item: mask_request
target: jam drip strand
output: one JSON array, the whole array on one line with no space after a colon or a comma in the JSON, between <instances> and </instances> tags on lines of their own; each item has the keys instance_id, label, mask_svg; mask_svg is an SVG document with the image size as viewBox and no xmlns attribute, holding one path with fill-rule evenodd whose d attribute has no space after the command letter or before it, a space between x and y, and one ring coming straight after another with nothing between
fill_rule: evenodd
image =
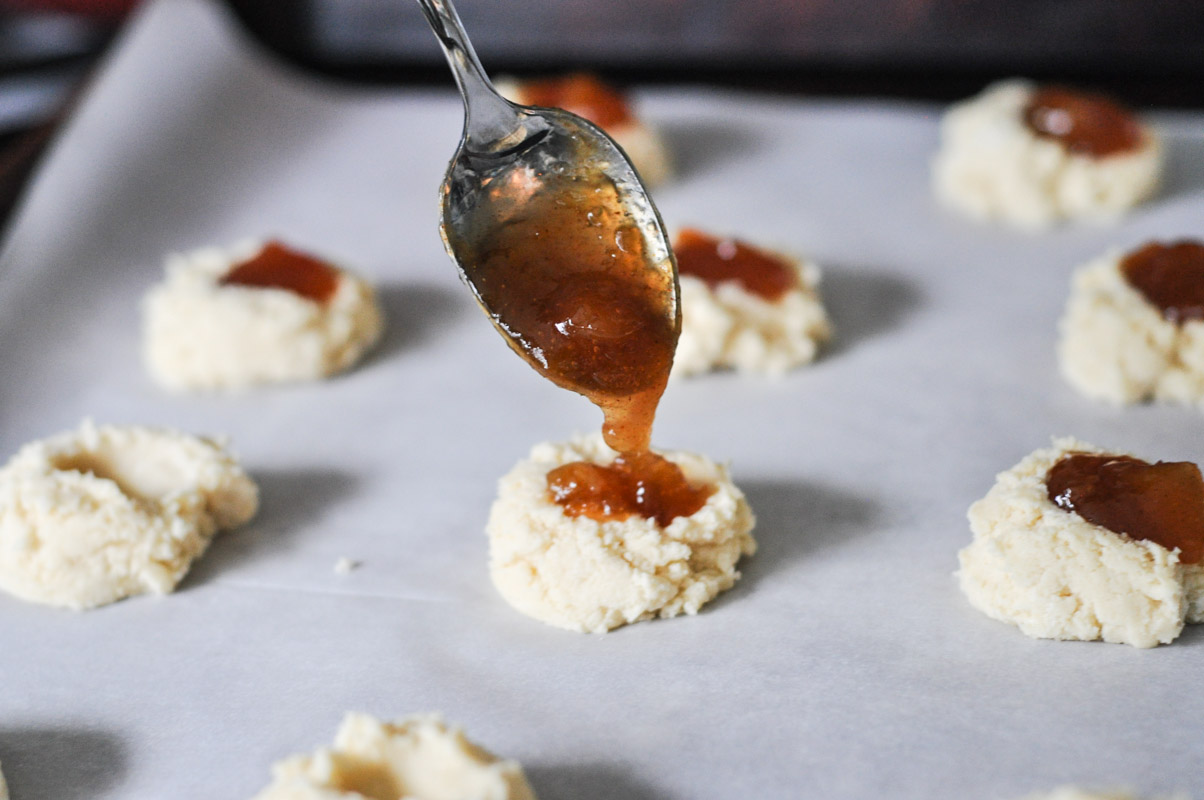
<instances>
[{"instance_id":1,"label":"jam drip strand","mask_svg":"<svg viewBox=\"0 0 1204 800\"><path fill-rule=\"evenodd\" d=\"M559 467L547 476L549 495L570 515L612 521L639 514L665 525L676 517L695 513L713 489L692 486L677 466L649 450L654 414L667 382L679 332L676 289L671 273L649 262L642 233L622 205L616 187L605 179L589 180L570 173L560 177L541 175L540 189L529 193L477 239L474 285L510 343L535 369L558 385L584 395L604 412L603 438L620 456L610 465L577 462ZM522 186L506 186L505 191L522 193Z\"/></svg>"}]
</instances>

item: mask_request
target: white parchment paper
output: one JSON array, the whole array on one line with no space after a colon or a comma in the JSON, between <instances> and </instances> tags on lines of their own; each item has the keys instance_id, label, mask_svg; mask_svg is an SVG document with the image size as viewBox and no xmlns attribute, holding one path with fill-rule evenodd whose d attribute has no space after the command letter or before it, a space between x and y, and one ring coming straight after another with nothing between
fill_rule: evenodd
<instances>
[{"instance_id":1,"label":"white parchment paper","mask_svg":"<svg viewBox=\"0 0 1204 800\"><path fill-rule=\"evenodd\" d=\"M249 797L266 783L270 761L328 742L346 709L387 717L440 709L493 751L522 760L543 800L731 800L735 798L1007 798L1066 782L1204 794L1203 630L1151 652L1094 643L1036 642L969 609L952 579L956 551L970 539L963 513L999 472L1058 433L1156 458L1204 461L1204 420L1195 410L1149 407L1115 411L1077 397L1058 379L1052 345L1071 269L1109 247L1204 233L1204 115L1155 116L1170 146L1172 175L1162 196L1121 225L1028 236L960 222L935 208L926 183L939 109L922 105L790 100L699 90L640 94L642 110L670 136L682 176L656 196L669 225L698 225L812 256L825 267L824 290L839 340L816 365L775 382L724 374L671 385L658 418L655 442L728 460L757 512L759 549L736 588L697 617L636 625L602 637L549 629L508 609L488 584L484 523L497 479L536 442L598 427L600 415L583 399L553 388L511 354L459 284L436 236L436 189L460 132L459 98L447 92L363 91L318 84L284 72L253 51L215 6L201 0L161 0L142 12L44 166L0 260L0 455L90 417L228 435L263 488L264 509L254 524L218 539L175 596L134 599L81 615L0 599L0 754L15 800L205 800ZM169 396L152 386L138 362L139 300L169 251L273 234L366 273L381 286L391 328L379 352L355 372L326 383L225 396ZM348 576L332 571L343 555L363 563Z\"/></svg>"}]
</instances>

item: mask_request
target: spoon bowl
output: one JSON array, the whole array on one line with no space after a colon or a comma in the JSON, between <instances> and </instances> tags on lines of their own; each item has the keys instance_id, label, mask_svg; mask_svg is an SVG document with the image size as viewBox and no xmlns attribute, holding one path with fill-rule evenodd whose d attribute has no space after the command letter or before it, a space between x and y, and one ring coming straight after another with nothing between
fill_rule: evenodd
<instances>
[{"instance_id":1,"label":"spoon bowl","mask_svg":"<svg viewBox=\"0 0 1204 800\"><path fill-rule=\"evenodd\" d=\"M537 301L539 294L556 291L555 269L544 269L540 279L515 275L526 267L521 259L507 260L505 270L489 269L491 247L496 250L499 231L525 221L532 230L525 249L536 260L556 257L539 249L564 249L573 232L561 231L555 243L549 231L539 232L538 215L576 203L582 225L604 240L602 258L618 258L638 250L644 275L630 276L656 296L655 306L676 336L680 328L679 292L675 262L661 217L624 151L601 128L564 110L515 105L499 95L486 76L475 55L450 0L418 0L451 65L465 104L465 127L441 188L441 237L461 277L504 338L530 364L567 388L582 390L548 373L547 347L533 340L514 319L516 282ZM581 264L562 259L565 274L601 271L602 267L586 258Z\"/></svg>"},{"instance_id":2,"label":"spoon bowl","mask_svg":"<svg viewBox=\"0 0 1204 800\"><path fill-rule=\"evenodd\" d=\"M517 331L499 291L510 292L516 275L491 270L484 243L497 240L497 230L534 217L548 204L574 203L582 225L596 227L598 237L613 240L615 250L626 248L642 251L641 266L652 273L638 279L644 285L661 288L661 310L676 331L681 324L675 262L659 215L622 150L604 133L585 120L562 110L518 107L537 132L499 156L475 153L463 144L449 166L442 188L441 236L463 279L496 327L519 354L541 370L540 347ZM555 275L543 275L543 286L530 286L533 302L544 287L551 293L558 285ZM566 273L581 267L566 261L559 266ZM522 270L522 264L511 264L509 271ZM564 247L549 240L547 247ZM622 242L624 236L637 241Z\"/></svg>"}]
</instances>

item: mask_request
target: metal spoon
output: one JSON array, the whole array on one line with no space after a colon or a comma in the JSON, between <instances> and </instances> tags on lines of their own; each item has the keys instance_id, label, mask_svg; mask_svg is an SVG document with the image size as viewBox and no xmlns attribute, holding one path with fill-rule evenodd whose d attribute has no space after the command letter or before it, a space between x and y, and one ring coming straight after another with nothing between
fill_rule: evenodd
<instances>
[{"instance_id":1,"label":"metal spoon","mask_svg":"<svg viewBox=\"0 0 1204 800\"><path fill-rule=\"evenodd\" d=\"M517 106L499 95L485 74L450 0L417 0L446 54L464 102L465 123L459 149L449 165L441 190L442 216L440 229L445 248L478 301L508 343L536 369L559 384L592 397L589 390L549 371L545 350L516 325L514 306L499 302L498 286L505 282L506 275L486 274L482 267L482 241L509 220L522 219L547 202L547 193L574 186L604 185L624 215L624 227L615 234L625 253L622 238L638 230L645 268L657 274L648 275L647 290L658 294L656 305L672 327L673 341L681 327L676 266L661 218L625 154L608 135L589 122L563 110Z\"/></svg>"}]
</instances>

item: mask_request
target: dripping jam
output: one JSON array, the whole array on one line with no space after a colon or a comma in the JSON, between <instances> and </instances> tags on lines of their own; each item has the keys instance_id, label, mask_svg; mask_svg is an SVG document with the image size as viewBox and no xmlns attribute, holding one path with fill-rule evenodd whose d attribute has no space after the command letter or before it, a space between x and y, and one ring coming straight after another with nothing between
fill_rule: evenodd
<instances>
[{"instance_id":1,"label":"dripping jam","mask_svg":"<svg viewBox=\"0 0 1204 800\"><path fill-rule=\"evenodd\" d=\"M1121 262L1120 269L1126 281L1162 312L1163 317L1173 323L1182 323L1191 320L1204 320L1204 243L1196 241L1182 241L1171 244L1151 243L1127 255Z\"/></svg>"},{"instance_id":2,"label":"dripping jam","mask_svg":"<svg viewBox=\"0 0 1204 800\"><path fill-rule=\"evenodd\" d=\"M788 261L734 239L721 239L687 227L678 234L674 247L680 274L697 277L713 289L725 282L736 282L745 290L770 302L777 301L788 291L798 285L798 272Z\"/></svg>"},{"instance_id":3,"label":"dripping jam","mask_svg":"<svg viewBox=\"0 0 1204 800\"><path fill-rule=\"evenodd\" d=\"M1194 564L1204 562L1204 480L1198 467L1191 462L1159 462L1152 464L1132 457L1101 454L1069 453L1053 465L1045 476L1048 498L1061 508L1077 514L1086 521L1132 538L1150 541L1172 550L1178 547L1182 563Z\"/></svg>"},{"instance_id":4,"label":"dripping jam","mask_svg":"<svg viewBox=\"0 0 1204 800\"><path fill-rule=\"evenodd\" d=\"M648 448L652 421L671 366L678 333L671 277L647 262L643 236L621 204L615 186L547 176L542 182L543 189L516 207L508 218L477 237L473 254L475 288L509 342L535 369L558 385L584 395L602 409L605 419L603 431L607 444L618 452L642 452Z\"/></svg>"},{"instance_id":5,"label":"dripping jam","mask_svg":"<svg viewBox=\"0 0 1204 800\"><path fill-rule=\"evenodd\" d=\"M283 289L321 304L328 302L337 290L339 282L339 272L328 264L316 258L289 248L277 241L269 241L257 255L232 267L219 281L219 285Z\"/></svg>"},{"instance_id":6,"label":"dripping jam","mask_svg":"<svg viewBox=\"0 0 1204 800\"><path fill-rule=\"evenodd\" d=\"M1023 113L1024 120L1029 129L1039 137L1059 141L1070 152L1097 158L1101 158L1133 151L1143 143L1144 135L1138 122L1131 112L1109 99L1099 95L1074 91L1060 87L1043 87L1034 92Z\"/></svg>"},{"instance_id":7,"label":"dripping jam","mask_svg":"<svg viewBox=\"0 0 1204 800\"><path fill-rule=\"evenodd\" d=\"M678 466L649 450L654 414L667 382L679 331L676 292L671 275L646 252L644 238L610 180L550 175L500 222L494 220L478 239L473 254L475 288L509 342L535 369L558 385L584 395L604 412L603 435L607 444L621 455L610 466L576 461L548 473L548 494L570 516L584 516L603 521L642 515L664 525L677 516L693 514L714 489L692 486Z\"/></svg>"}]
</instances>

